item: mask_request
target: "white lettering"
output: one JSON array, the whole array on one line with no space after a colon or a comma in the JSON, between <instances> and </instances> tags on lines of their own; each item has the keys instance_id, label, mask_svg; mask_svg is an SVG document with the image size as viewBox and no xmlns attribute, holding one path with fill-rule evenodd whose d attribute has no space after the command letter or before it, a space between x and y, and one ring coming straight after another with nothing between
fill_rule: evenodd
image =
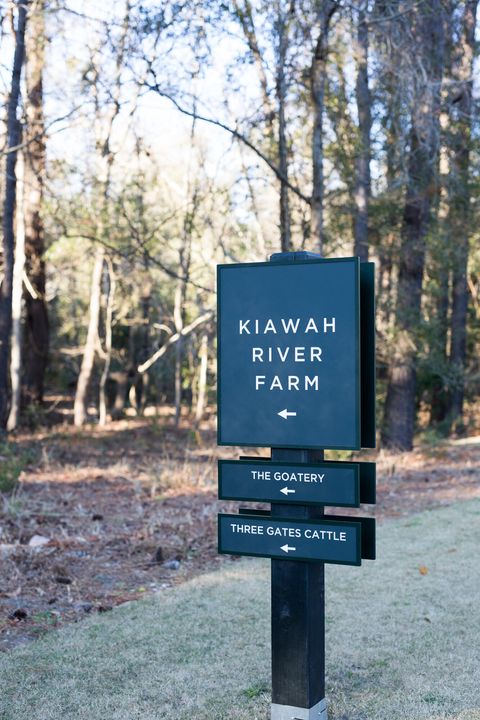
<instances>
[{"instance_id":1,"label":"white lettering","mask_svg":"<svg viewBox=\"0 0 480 720\"><path fill-rule=\"evenodd\" d=\"M292 538L301 538L301 531L299 528L277 527L267 526L266 531L267 535L272 536L276 536Z\"/></svg>"},{"instance_id":2,"label":"white lettering","mask_svg":"<svg viewBox=\"0 0 480 720\"><path fill-rule=\"evenodd\" d=\"M290 390L294 389L298 391L299 389L298 385L299 383L299 377L297 376L289 375L288 378L288 390Z\"/></svg>"},{"instance_id":3,"label":"white lettering","mask_svg":"<svg viewBox=\"0 0 480 720\"><path fill-rule=\"evenodd\" d=\"M313 318L310 318L307 325L305 329L305 334L306 334L311 331L318 333L318 329L316 324Z\"/></svg>"},{"instance_id":4,"label":"white lettering","mask_svg":"<svg viewBox=\"0 0 480 720\"><path fill-rule=\"evenodd\" d=\"M251 471L252 479L265 480L269 480L271 479L271 475L270 471L259 471L253 470Z\"/></svg>"},{"instance_id":5,"label":"white lettering","mask_svg":"<svg viewBox=\"0 0 480 720\"><path fill-rule=\"evenodd\" d=\"M298 326L300 322L300 318L297 318L295 324L293 319L291 318L288 319L286 323L282 317L281 321L284 331L284 332L288 334L291 329L294 334L298 333L297 332Z\"/></svg>"},{"instance_id":6,"label":"white lettering","mask_svg":"<svg viewBox=\"0 0 480 720\"><path fill-rule=\"evenodd\" d=\"M324 318L324 333L327 333L329 328L334 334L335 332L335 318L332 318L330 322L327 321L327 318Z\"/></svg>"},{"instance_id":7,"label":"white lettering","mask_svg":"<svg viewBox=\"0 0 480 720\"><path fill-rule=\"evenodd\" d=\"M254 363L257 359L258 360L263 363L263 349L254 347L253 349L252 347L252 360Z\"/></svg>"},{"instance_id":8,"label":"white lettering","mask_svg":"<svg viewBox=\"0 0 480 720\"><path fill-rule=\"evenodd\" d=\"M309 378L308 376L305 376L305 390L307 391L310 387L316 390L318 390L318 376L314 376L313 378Z\"/></svg>"},{"instance_id":9,"label":"white lettering","mask_svg":"<svg viewBox=\"0 0 480 720\"><path fill-rule=\"evenodd\" d=\"M277 334L282 331L285 335L292 334L297 334L301 332L305 334L312 333L319 334L320 332L327 333L329 332L336 333L336 317L331 317L315 318L312 317L303 319L299 318L280 318L279 322L271 318L257 319L239 320L239 335L264 334L270 333ZM322 328L322 320L323 322L323 331Z\"/></svg>"},{"instance_id":10,"label":"white lettering","mask_svg":"<svg viewBox=\"0 0 480 720\"><path fill-rule=\"evenodd\" d=\"M267 375L255 375L255 389L258 390L265 386L267 388L271 391L274 390L279 390L298 391L303 390L308 392L309 390L319 391L319 376L310 376L306 375L301 377L297 375L292 375L288 374L283 379L278 375L273 375L267 380Z\"/></svg>"},{"instance_id":11,"label":"white lettering","mask_svg":"<svg viewBox=\"0 0 480 720\"><path fill-rule=\"evenodd\" d=\"M276 375L273 380L270 386L270 390L277 389L283 390L283 387L281 383L278 375Z\"/></svg>"},{"instance_id":12,"label":"white lettering","mask_svg":"<svg viewBox=\"0 0 480 720\"><path fill-rule=\"evenodd\" d=\"M323 350L319 347L311 347L310 350L310 359L313 363L314 360L319 360L317 361L322 362L321 355Z\"/></svg>"},{"instance_id":13,"label":"white lettering","mask_svg":"<svg viewBox=\"0 0 480 720\"><path fill-rule=\"evenodd\" d=\"M238 533L259 535L263 535L264 530L263 526L257 525L252 525L236 523L232 522L230 525L233 533Z\"/></svg>"}]
</instances>

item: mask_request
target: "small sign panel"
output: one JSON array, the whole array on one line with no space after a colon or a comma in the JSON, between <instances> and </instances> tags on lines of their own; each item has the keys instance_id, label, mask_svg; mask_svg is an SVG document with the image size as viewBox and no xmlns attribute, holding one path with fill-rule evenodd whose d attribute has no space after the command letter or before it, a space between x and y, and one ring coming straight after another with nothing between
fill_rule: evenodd
<instances>
[{"instance_id":1,"label":"small sign panel","mask_svg":"<svg viewBox=\"0 0 480 720\"><path fill-rule=\"evenodd\" d=\"M218 266L218 354L219 400L218 441L220 445L269 446L273 447L359 449L361 444L360 399L360 274L358 257L289 263L277 262Z\"/></svg>"},{"instance_id":2,"label":"small sign panel","mask_svg":"<svg viewBox=\"0 0 480 720\"><path fill-rule=\"evenodd\" d=\"M218 516L218 545L220 553L309 561L319 561L336 564L361 565L361 523L356 521L312 520L305 521L301 520L273 519L269 517L222 514Z\"/></svg>"},{"instance_id":3,"label":"small sign panel","mask_svg":"<svg viewBox=\"0 0 480 720\"><path fill-rule=\"evenodd\" d=\"M219 492L220 499L294 503L358 507L361 501L360 488L360 469L358 463L330 463L306 464L282 463L267 461L253 462L220 460L218 464Z\"/></svg>"}]
</instances>

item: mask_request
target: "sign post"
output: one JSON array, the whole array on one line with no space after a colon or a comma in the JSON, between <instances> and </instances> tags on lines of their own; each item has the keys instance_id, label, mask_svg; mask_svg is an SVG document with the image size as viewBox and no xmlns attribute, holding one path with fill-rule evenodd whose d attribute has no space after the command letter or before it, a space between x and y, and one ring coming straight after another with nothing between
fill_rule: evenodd
<instances>
[{"instance_id":1,"label":"sign post","mask_svg":"<svg viewBox=\"0 0 480 720\"><path fill-rule=\"evenodd\" d=\"M245 511L238 515L219 515L219 552L271 557L272 685L271 720L326 720L325 679L325 563L360 565L362 558L375 558L374 520L364 518L325 516L324 506L358 507L361 502L375 503L375 464L324 462L324 449L355 449L375 446L374 398L375 394L373 268L371 263L360 264L358 258L324 260L310 253L278 253L267 263L218 266L218 444L271 447L271 458L219 462L219 498L271 502L271 511Z\"/></svg>"}]
</instances>

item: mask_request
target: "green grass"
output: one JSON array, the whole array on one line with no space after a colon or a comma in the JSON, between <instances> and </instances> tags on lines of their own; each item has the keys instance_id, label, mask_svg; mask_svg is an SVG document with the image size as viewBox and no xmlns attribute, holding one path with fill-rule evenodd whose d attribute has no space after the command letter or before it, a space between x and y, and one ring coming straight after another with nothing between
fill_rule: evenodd
<instances>
[{"instance_id":1,"label":"green grass","mask_svg":"<svg viewBox=\"0 0 480 720\"><path fill-rule=\"evenodd\" d=\"M269 562L260 560L229 561L224 569L158 595L51 633L36 642L0 657L0 719L10 720L267 720L270 702L269 615ZM477 500L410 518L387 523L379 528L378 549L379 559L360 568L327 566L327 698L331 720L480 720L480 504Z\"/></svg>"}]
</instances>

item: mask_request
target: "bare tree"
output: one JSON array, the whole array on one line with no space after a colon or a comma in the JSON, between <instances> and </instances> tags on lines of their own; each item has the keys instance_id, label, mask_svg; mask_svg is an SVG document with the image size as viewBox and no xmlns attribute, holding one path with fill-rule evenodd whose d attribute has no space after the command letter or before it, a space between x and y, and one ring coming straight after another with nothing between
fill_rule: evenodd
<instances>
[{"instance_id":1,"label":"bare tree","mask_svg":"<svg viewBox=\"0 0 480 720\"><path fill-rule=\"evenodd\" d=\"M289 159L287 129L287 112L288 74L287 61L290 39L290 29L293 13L293 5L282 0L275 0L274 4L266 3L260 6L258 10L264 17L271 15L273 52L275 59L274 80L274 88L269 87L268 63L261 50L257 35L254 11L250 0L234 0L235 15L241 26L252 59L258 75L262 107L263 137L265 141L264 152L278 168L279 187L279 215L280 245L283 252L289 251L291 247L291 216L289 198Z\"/></svg>"},{"instance_id":2,"label":"bare tree","mask_svg":"<svg viewBox=\"0 0 480 720\"><path fill-rule=\"evenodd\" d=\"M195 422L197 427L203 416L205 409L207 394L207 381L208 359L208 332L203 332L201 339L199 357L198 387L196 407L195 410Z\"/></svg>"},{"instance_id":3,"label":"bare tree","mask_svg":"<svg viewBox=\"0 0 480 720\"><path fill-rule=\"evenodd\" d=\"M20 149L17 161L16 226L15 253L13 275L12 304L11 360L10 365L11 387L11 403L7 426L8 432L16 429L19 421L21 398L22 313L22 294L25 263L25 224L24 201L24 152Z\"/></svg>"},{"instance_id":4,"label":"bare tree","mask_svg":"<svg viewBox=\"0 0 480 720\"><path fill-rule=\"evenodd\" d=\"M3 277L0 290L0 428L5 428L8 419L9 403L9 376L8 371L10 338L12 319L12 295L15 235L14 226L14 218L16 198L16 157L21 135L21 127L17 116L21 87L21 75L25 54L25 34L27 19L27 0L18 0L15 4L17 8L17 25L15 35L15 47L12 71L11 87L7 109L7 141L6 174L3 221Z\"/></svg>"},{"instance_id":5,"label":"bare tree","mask_svg":"<svg viewBox=\"0 0 480 720\"><path fill-rule=\"evenodd\" d=\"M116 282L115 275L111 258L107 256L104 268L106 265L108 287L106 308L105 313L105 338L104 365L99 385L99 425L104 426L107 421L107 410L106 385L111 363L112 347L112 324Z\"/></svg>"},{"instance_id":6,"label":"bare tree","mask_svg":"<svg viewBox=\"0 0 480 720\"><path fill-rule=\"evenodd\" d=\"M93 368L95 353L98 343L98 329L101 299L101 282L105 257L105 251L103 247L99 247L96 251L92 275L89 308L89 320L87 333L80 372L78 377L74 405L74 424L79 427L85 422L87 414L86 404L88 387Z\"/></svg>"},{"instance_id":7,"label":"bare tree","mask_svg":"<svg viewBox=\"0 0 480 720\"><path fill-rule=\"evenodd\" d=\"M113 125L120 112L120 96L122 85L121 81L125 58L127 36L130 23L131 0L126 0L123 22L115 60L115 73L111 98L107 106L106 118L102 118L102 110L99 93L100 58L94 64L94 77L93 84L97 128L97 152L100 206L99 211L99 222L97 228L98 240L103 241L106 230L111 172L115 156L111 144ZM99 344L99 335L98 331L100 314L101 282L105 257L105 248L102 243L97 246L92 276L88 329L74 401L74 425L81 426L86 420L87 393L94 364L95 354ZM104 131L99 127L105 125Z\"/></svg>"}]
</instances>

